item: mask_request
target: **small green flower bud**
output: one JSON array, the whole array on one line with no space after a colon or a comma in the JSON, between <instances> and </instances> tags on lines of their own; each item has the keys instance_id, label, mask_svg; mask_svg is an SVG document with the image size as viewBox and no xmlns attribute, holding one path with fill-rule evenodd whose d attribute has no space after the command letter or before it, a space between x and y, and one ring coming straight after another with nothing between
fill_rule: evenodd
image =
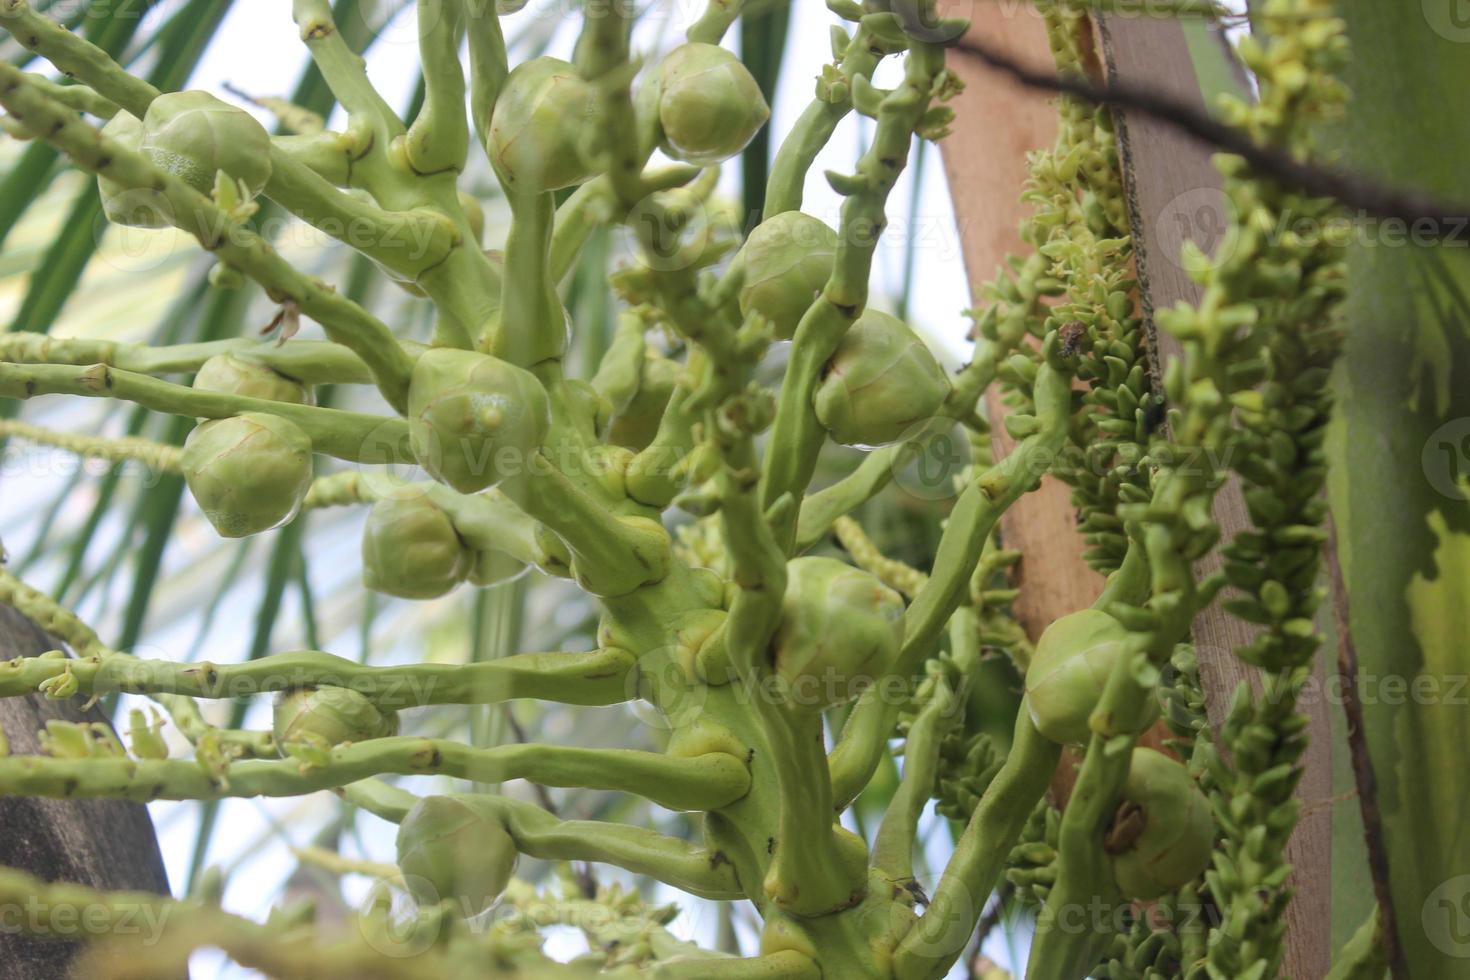
<instances>
[{"instance_id":1,"label":"small green flower bud","mask_svg":"<svg viewBox=\"0 0 1470 980\"><path fill-rule=\"evenodd\" d=\"M488 908L509 885L519 856L514 840L493 813L472 799L452 796L429 796L418 802L402 821L397 838L397 862L415 899L425 906L448 900L455 904L455 913L470 918Z\"/></svg>"},{"instance_id":2,"label":"small green flower bud","mask_svg":"<svg viewBox=\"0 0 1470 980\"><path fill-rule=\"evenodd\" d=\"M195 377L193 387L199 390L295 404L310 404L312 400L309 391L301 383L278 372L264 363L226 353L209 358L203 363Z\"/></svg>"},{"instance_id":3,"label":"small green flower bud","mask_svg":"<svg viewBox=\"0 0 1470 980\"><path fill-rule=\"evenodd\" d=\"M804 557L790 560L781 621L772 644L775 673L788 685L794 703L820 709L849 701L891 664L901 643L904 606L900 596L869 573L830 557Z\"/></svg>"},{"instance_id":4,"label":"small green flower bud","mask_svg":"<svg viewBox=\"0 0 1470 980\"><path fill-rule=\"evenodd\" d=\"M309 487L312 478L311 439L293 422L265 413L247 413L240 416L206 422L193 429L186 441L181 460L183 474L192 494L216 531L224 537L244 537L281 525L295 515Z\"/></svg>"},{"instance_id":5,"label":"small green flower bud","mask_svg":"<svg viewBox=\"0 0 1470 980\"><path fill-rule=\"evenodd\" d=\"M885 313L868 310L850 328L826 368L826 373L813 399L819 421L837 442L850 446L873 447L895 443L916 426L934 416L950 392L949 379L923 341L901 321Z\"/></svg>"},{"instance_id":6,"label":"small green flower bud","mask_svg":"<svg viewBox=\"0 0 1470 980\"><path fill-rule=\"evenodd\" d=\"M530 372L495 357L459 349L437 348L421 354L411 375L408 402L411 448L417 461L436 479L463 493L475 493L495 485L510 471L526 472L532 454L542 445L550 425L550 411L546 390Z\"/></svg>"},{"instance_id":7,"label":"small green flower bud","mask_svg":"<svg viewBox=\"0 0 1470 980\"><path fill-rule=\"evenodd\" d=\"M1117 619L1099 610L1084 609L1059 618L1045 630L1038 641L1025 677L1025 686L1030 713L1037 730L1050 740L1062 744L1084 744L1091 736L1089 719L1119 658L1125 654L1128 631Z\"/></svg>"},{"instance_id":8,"label":"small green flower bud","mask_svg":"<svg viewBox=\"0 0 1470 980\"><path fill-rule=\"evenodd\" d=\"M734 54L716 45L691 41L672 50L657 68L658 117L663 135L661 147L671 158L698 165L711 165L738 155L770 117L770 110L754 77Z\"/></svg>"},{"instance_id":9,"label":"small green flower bud","mask_svg":"<svg viewBox=\"0 0 1470 980\"><path fill-rule=\"evenodd\" d=\"M608 430L608 439L611 443L637 451L644 449L652 442L658 431L666 408L679 378L681 369L676 362L662 356L646 357L642 366L640 383L636 393L624 409L614 417Z\"/></svg>"},{"instance_id":10,"label":"small green flower bud","mask_svg":"<svg viewBox=\"0 0 1470 980\"><path fill-rule=\"evenodd\" d=\"M171 210L164 197L156 191L129 188L99 175L98 182L100 196L106 216L110 222L131 227L160 228L169 226L167 218ZM138 118L120 109L101 130L103 136L134 152L140 152L144 126Z\"/></svg>"},{"instance_id":11,"label":"small green flower bud","mask_svg":"<svg viewBox=\"0 0 1470 980\"><path fill-rule=\"evenodd\" d=\"M811 306L831 275L837 243L837 234L825 222L799 211L787 211L766 220L751 232L743 248L744 283L739 294L739 304L743 315L758 312L772 322L777 338L791 340L801 318Z\"/></svg>"},{"instance_id":12,"label":"small green flower bud","mask_svg":"<svg viewBox=\"0 0 1470 980\"><path fill-rule=\"evenodd\" d=\"M272 175L270 136L264 127L247 112L201 91L185 91L161 95L151 103L142 123L141 152L156 166L183 180L202 194L210 195L215 187L216 173L223 172L244 183L251 199L262 192Z\"/></svg>"},{"instance_id":13,"label":"small green flower bud","mask_svg":"<svg viewBox=\"0 0 1470 980\"><path fill-rule=\"evenodd\" d=\"M448 515L421 492L403 497L385 497L374 504L367 519L362 540L363 581L366 587L380 593L411 599L437 598L450 592L465 579L471 569L473 557L464 545Z\"/></svg>"},{"instance_id":14,"label":"small green flower bud","mask_svg":"<svg viewBox=\"0 0 1470 980\"><path fill-rule=\"evenodd\" d=\"M579 184L595 174L596 146L591 143L601 133L601 105L596 91L566 62L545 55L522 63L510 72L494 107L487 137L487 150L498 174L511 187L533 193L555 190Z\"/></svg>"},{"instance_id":15,"label":"small green flower bud","mask_svg":"<svg viewBox=\"0 0 1470 980\"><path fill-rule=\"evenodd\" d=\"M347 688L332 686L299 688L281 693L276 700L273 713L273 731L278 747L302 742L328 746L392 736L398 732L397 712L381 710L362 694Z\"/></svg>"},{"instance_id":16,"label":"small green flower bud","mask_svg":"<svg viewBox=\"0 0 1470 980\"><path fill-rule=\"evenodd\" d=\"M1209 803L1182 763L1149 748L1135 748L1117 817L1105 843L1113 856L1114 879L1127 899L1150 900L1180 888L1197 878L1210 864L1214 845L1215 827Z\"/></svg>"}]
</instances>

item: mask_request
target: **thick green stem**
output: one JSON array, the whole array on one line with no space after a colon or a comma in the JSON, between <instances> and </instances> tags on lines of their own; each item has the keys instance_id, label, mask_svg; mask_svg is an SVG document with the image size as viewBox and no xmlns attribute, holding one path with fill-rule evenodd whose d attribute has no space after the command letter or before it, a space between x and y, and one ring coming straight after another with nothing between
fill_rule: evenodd
<instances>
[{"instance_id":1,"label":"thick green stem","mask_svg":"<svg viewBox=\"0 0 1470 980\"><path fill-rule=\"evenodd\" d=\"M314 451L348 461L381 464L414 462L407 449L407 423L401 419L240 396L185 387L140 374L113 369L101 364L86 368L63 365L25 365L0 363L0 396L21 399L50 394L122 399L167 414L208 419L227 418L250 412L273 414L297 424L311 439Z\"/></svg>"},{"instance_id":2,"label":"thick green stem","mask_svg":"<svg viewBox=\"0 0 1470 980\"><path fill-rule=\"evenodd\" d=\"M996 884L1010 850L1018 838L1034 806L1046 791L1060 757L1061 748L1037 732L1032 723L1024 701L1018 712L1013 744L1002 768L982 798L960 838L928 908L894 952L893 975L898 980L933 980L944 975L967 946L987 900Z\"/></svg>"},{"instance_id":3,"label":"thick green stem","mask_svg":"<svg viewBox=\"0 0 1470 980\"><path fill-rule=\"evenodd\" d=\"M67 798L105 797L149 801L157 799L196 800L262 796L296 796L337 787L377 775L445 775L480 782L503 782L519 778L544 785L612 790L636 794L673 810L707 810L729 805L747 792L751 778L744 761L720 752L684 759L646 752L524 744L475 749L456 742L422 738L394 737L338 746L307 763L294 758L237 761L218 777L197 762L186 760L139 760L112 757L64 758L17 756L0 758L0 790L9 795Z\"/></svg>"},{"instance_id":4,"label":"thick green stem","mask_svg":"<svg viewBox=\"0 0 1470 980\"><path fill-rule=\"evenodd\" d=\"M189 663L94 655L88 646L78 650L81 660L49 657L17 658L0 665L0 697L16 697L64 683L71 694L89 697L114 694L181 695L191 698L233 699L320 685L355 690L386 710L434 704L493 704L528 698L567 704L598 706L625 702L637 693L628 676L636 661L631 653L616 649L581 652L526 653L487 662L468 664L418 664L372 667L319 651L285 652L237 664Z\"/></svg>"}]
</instances>

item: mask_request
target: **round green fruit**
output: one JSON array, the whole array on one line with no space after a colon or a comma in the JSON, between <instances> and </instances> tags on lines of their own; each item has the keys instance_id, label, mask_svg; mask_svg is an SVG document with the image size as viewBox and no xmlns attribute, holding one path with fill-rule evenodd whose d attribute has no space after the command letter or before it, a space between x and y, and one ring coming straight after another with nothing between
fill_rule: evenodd
<instances>
[{"instance_id":1,"label":"round green fruit","mask_svg":"<svg viewBox=\"0 0 1470 980\"><path fill-rule=\"evenodd\" d=\"M1119 811L1104 843L1113 855L1113 878L1126 898L1143 901L1154 899L1194 881L1210 864L1214 847L1215 827L1209 803L1182 763L1149 748L1134 748Z\"/></svg>"},{"instance_id":2,"label":"round green fruit","mask_svg":"<svg viewBox=\"0 0 1470 980\"><path fill-rule=\"evenodd\" d=\"M457 349L439 348L421 354L411 375L408 402L411 449L417 461L432 477L462 493L475 493L498 484L507 474L527 472L532 454L544 443L550 424L550 408L545 388L530 372L492 356Z\"/></svg>"},{"instance_id":3,"label":"round green fruit","mask_svg":"<svg viewBox=\"0 0 1470 980\"><path fill-rule=\"evenodd\" d=\"M217 174L222 172L244 183L250 199L260 194L272 176L270 136L263 126L247 112L200 90L162 94L151 103L142 121L141 152L157 167L183 180L200 193L208 195L213 192Z\"/></svg>"},{"instance_id":4,"label":"round green fruit","mask_svg":"<svg viewBox=\"0 0 1470 980\"><path fill-rule=\"evenodd\" d=\"M494 107L487 137L487 150L498 174L509 187L531 193L551 191L579 184L595 174L596 148L593 144L602 127L602 109L596 90L567 62L544 55L522 63L509 73Z\"/></svg>"},{"instance_id":5,"label":"round green fruit","mask_svg":"<svg viewBox=\"0 0 1470 980\"><path fill-rule=\"evenodd\" d=\"M333 746L395 735L399 729L397 712L381 710L362 694L347 688L331 686L299 688L281 693L275 702L273 714L273 731L278 746L299 743Z\"/></svg>"},{"instance_id":6,"label":"round green fruit","mask_svg":"<svg viewBox=\"0 0 1470 980\"><path fill-rule=\"evenodd\" d=\"M739 305L743 314L758 313L770 320L779 339L788 340L792 338L802 317L812 305L831 275L837 244L837 234L825 223L800 211L786 211L764 221L752 231L743 248L744 283L739 294Z\"/></svg>"},{"instance_id":7,"label":"round green fruit","mask_svg":"<svg viewBox=\"0 0 1470 980\"><path fill-rule=\"evenodd\" d=\"M484 911L499 897L511 880L519 855L514 841L495 814L472 799L452 796L428 796L413 807L401 823L397 839L397 861L411 892L422 906L452 901L456 913L468 919Z\"/></svg>"},{"instance_id":8,"label":"round green fruit","mask_svg":"<svg viewBox=\"0 0 1470 980\"><path fill-rule=\"evenodd\" d=\"M950 393L949 378L922 340L898 318L869 309L847 331L830 361L813 400L818 419L835 441L849 446L874 447L896 443L918 425L934 417Z\"/></svg>"},{"instance_id":9,"label":"round green fruit","mask_svg":"<svg viewBox=\"0 0 1470 980\"><path fill-rule=\"evenodd\" d=\"M472 568L473 556L466 548L448 515L423 493L412 493L402 497L385 497L374 504L367 519L362 540L363 579L366 587L380 593L411 599L430 599L445 595L466 579Z\"/></svg>"},{"instance_id":10,"label":"round green fruit","mask_svg":"<svg viewBox=\"0 0 1470 980\"><path fill-rule=\"evenodd\" d=\"M1039 732L1049 739L1061 744L1083 744L1092 736L1089 720L1120 657L1125 656L1128 630L1114 618L1101 610L1084 609L1058 619L1044 631L1037 644L1025 678L1027 701L1033 722Z\"/></svg>"},{"instance_id":11,"label":"round green fruit","mask_svg":"<svg viewBox=\"0 0 1470 980\"><path fill-rule=\"evenodd\" d=\"M891 665L901 644L904 606L901 597L869 573L830 557L803 557L789 561L781 621L771 645L774 673L783 680L794 705L822 709L851 700Z\"/></svg>"},{"instance_id":12,"label":"round green fruit","mask_svg":"<svg viewBox=\"0 0 1470 980\"><path fill-rule=\"evenodd\" d=\"M196 374L193 384L194 389L259 399L297 404L310 404L312 399L309 390L299 382L278 372L264 363L225 352L205 361Z\"/></svg>"},{"instance_id":13,"label":"round green fruit","mask_svg":"<svg viewBox=\"0 0 1470 980\"><path fill-rule=\"evenodd\" d=\"M658 100L657 113L662 135L661 149L672 158L704 167L739 155L769 118L770 110L754 77L733 53L716 45L691 41L672 50L659 65L656 86Z\"/></svg>"},{"instance_id":14,"label":"round green fruit","mask_svg":"<svg viewBox=\"0 0 1470 980\"><path fill-rule=\"evenodd\" d=\"M247 413L235 417L202 423L191 432L183 449L181 466L188 487L209 521L223 537L245 537L283 524L295 515L312 481L312 446L310 438L293 422L265 413Z\"/></svg>"}]
</instances>

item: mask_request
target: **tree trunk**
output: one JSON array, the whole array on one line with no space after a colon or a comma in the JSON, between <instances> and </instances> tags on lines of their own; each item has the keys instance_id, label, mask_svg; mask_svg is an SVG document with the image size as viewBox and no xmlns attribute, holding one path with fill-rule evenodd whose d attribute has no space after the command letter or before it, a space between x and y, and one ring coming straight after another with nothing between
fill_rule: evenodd
<instances>
[{"instance_id":1,"label":"tree trunk","mask_svg":"<svg viewBox=\"0 0 1470 980\"><path fill-rule=\"evenodd\" d=\"M151 820L144 805L121 801L36 799L0 796L0 865L21 869L50 881L69 881L102 889L143 890L168 895L168 883ZM34 908L0 908L0 980L60 980L69 976L71 961L81 947L80 943L35 937L15 928L38 917L44 923L53 910L38 906ZM105 722L105 717L96 708L84 713L74 701L48 701L40 695L0 700L0 722L13 754L36 754L40 752L37 735L48 720ZM9 607L0 604L0 660L37 655L56 646L40 629ZM54 919L57 930L72 929L83 934L84 910L66 910Z\"/></svg>"}]
</instances>

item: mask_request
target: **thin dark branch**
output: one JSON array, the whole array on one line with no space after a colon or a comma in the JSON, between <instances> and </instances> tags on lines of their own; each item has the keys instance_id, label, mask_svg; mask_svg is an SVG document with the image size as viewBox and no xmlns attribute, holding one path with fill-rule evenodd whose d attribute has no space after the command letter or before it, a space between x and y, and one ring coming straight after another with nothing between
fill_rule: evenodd
<instances>
[{"instance_id":1,"label":"thin dark branch","mask_svg":"<svg viewBox=\"0 0 1470 980\"><path fill-rule=\"evenodd\" d=\"M1093 103L1143 113L1182 131L1200 141L1244 159L1252 169L1287 186L1317 197L1331 198L1374 218L1399 220L1410 226L1428 222L1435 227L1425 236L1441 240L1470 238L1470 205L1443 203L1417 191L1383 186L1363 176L1309 164L1273 148L1256 143L1248 135L1176 99L1139 86L1116 81L1102 85L1077 76L1060 76L1050 69L1033 68L981 40L967 34L953 43L956 50L974 57L1027 87L1068 95Z\"/></svg>"},{"instance_id":2,"label":"thin dark branch","mask_svg":"<svg viewBox=\"0 0 1470 980\"><path fill-rule=\"evenodd\" d=\"M1329 539L1325 557L1331 580L1335 632L1338 640L1337 670L1340 681L1349 750L1363 825L1369 867L1379 911L1383 942L1391 976L1396 980L1405 980L1409 976L1398 932L1397 916L1390 883L1388 861L1381 812L1378 805L1376 778L1369 752L1362 703L1358 694L1359 663L1351 632L1347 591L1340 566L1335 523L1329 521Z\"/></svg>"}]
</instances>

